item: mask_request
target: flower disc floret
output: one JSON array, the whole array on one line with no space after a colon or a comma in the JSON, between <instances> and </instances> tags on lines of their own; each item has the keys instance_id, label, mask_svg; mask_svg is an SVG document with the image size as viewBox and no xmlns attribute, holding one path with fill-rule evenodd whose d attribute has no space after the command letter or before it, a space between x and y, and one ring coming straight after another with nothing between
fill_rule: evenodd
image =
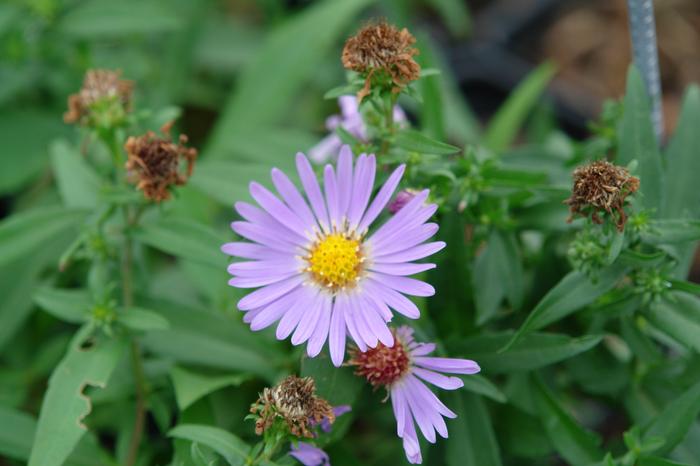
<instances>
[{"instance_id":1,"label":"flower disc floret","mask_svg":"<svg viewBox=\"0 0 700 466\"><path fill-rule=\"evenodd\" d=\"M309 265L308 270L313 276L316 281L324 286L334 289L343 288L353 285L361 271L362 258L359 239L350 238L338 233L326 236L315 244L308 258Z\"/></svg>"}]
</instances>

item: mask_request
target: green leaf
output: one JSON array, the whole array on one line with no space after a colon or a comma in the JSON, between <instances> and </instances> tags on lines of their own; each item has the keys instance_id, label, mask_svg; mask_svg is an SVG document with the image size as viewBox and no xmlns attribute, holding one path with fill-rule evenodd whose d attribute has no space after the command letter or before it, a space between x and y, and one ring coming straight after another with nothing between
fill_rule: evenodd
<instances>
[{"instance_id":1,"label":"green leaf","mask_svg":"<svg viewBox=\"0 0 700 466\"><path fill-rule=\"evenodd\" d=\"M640 179L640 188L637 196L644 207L652 209L659 209L662 205L664 194L663 168L656 138L651 121L649 100L644 83L639 73L634 66L631 66L627 77L627 88L624 100L624 113L619 125L618 132L619 149L616 161L617 165L626 165L636 159L638 163L637 175Z\"/></svg>"},{"instance_id":2,"label":"green leaf","mask_svg":"<svg viewBox=\"0 0 700 466\"><path fill-rule=\"evenodd\" d=\"M592 303L599 297L616 286L617 282L626 274L626 268L614 265L603 270L594 284L586 275L574 270L568 274L543 297L511 340L504 348L505 351L528 333L555 322Z\"/></svg>"},{"instance_id":3,"label":"green leaf","mask_svg":"<svg viewBox=\"0 0 700 466\"><path fill-rule=\"evenodd\" d=\"M211 448L222 456L232 466L238 466L243 465L251 448L240 439L231 433L219 428L206 425L183 424L177 426L169 432L169 436L203 444Z\"/></svg>"},{"instance_id":4,"label":"green leaf","mask_svg":"<svg viewBox=\"0 0 700 466\"><path fill-rule=\"evenodd\" d=\"M572 466L583 466L600 460L605 455L599 448L600 439L593 433L584 429L571 414L564 409L547 387L539 380L533 380L533 387L532 391L539 416L548 435L558 453Z\"/></svg>"},{"instance_id":5,"label":"green leaf","mask_svg":"<svg viewBox=\"0 0 700 466\"><path fill-rule=\"evenodd\" d=\"M450 393L450 407L457 414L457 418L450 424L450 437L444 441L446 445L446 465L451 466L498 466L502 464L497 441L493 429L490 416L480 396L461 391Z\"/></svg>"},{"instance_id":6,"label":"green leaf","mask_svg":"<svg viewBox=\"0 0 700 466\"><path fill-rule=\"evenodd\" d=\"M362 89L364 82L363 80L355 80L349 84L345 84L331 89L324 94L323 99L336 99L342 96L349 95L355 95L358 91Z\"/></svg>"},{"instance_id":7,"label":"green leaf","mask_svg":"<svg viewBox=\"0 0 700 466\"><path fill-rule=\"evenodd\" d=\"M72 323L83 323L89 320L90 312L93 305L92 300L87 292L81 289L62 289L46 287L42 287L37 290L33 297L35 303L40 307L55 317L61 320Z\"/></svg>"},{"instance_id":8,"label":"green leaf","mask_svg":"<svg viewBox=\"0 0 700 466\"><path fill-rule=\"evenodd\" d=\"M248 372L259 375L269 380L273 380L276 373L276 366L280 364L280 355L277 347L251 333L249 329L240 321L239 315L233 316L198 308L194 308L175 302L156 300L141 300L140 304L149 309L157 309L159 313L169 321L170 325L168 329L144 334L141 338L142 345L155 353L175 360L184 364L194 364L214 368Z\"/></svg>"},{"instance_id":9,"label":"green leaf","mask_svg":"<svg viewBox=\"0 0 700 466\"><path fill-rule=\"evenodd\" d=\"M420 91L423 103L421 107L420 118L420 126L422 131L432 138L441 141L446 140L447 137L445 124L444 89L441 76L436 75L423 78L416 84ZM430 44L430 38L425 34L419 34L418 39L418 48L422 51L419 57L419 63L423 69L421 71L422 77L426 67L436 63L436 56Z\"/></svg>"},{"instance_id":10,"label":"green leaf","mask_svg":"<svg viewBox=\"0 0 700 466\"><path fill-rule=\"evenodd\" d=\"M700 88L696 85L691 85L686 92L678 125L666 151L666 171L668 180L672 180L666 188L664 213L668 218L689 217L700 217L700 192L697 188L697 179L695 174L700 173L700 158L697 153L697 149L700 145L700 133L698 129L700 125Z\"/></svg>"},{"instance_id":11,"label":"green leaf","mask_svg":"<svg viewBox=\"0 0 700 466\"><path fill-rule=\"evenodd\" d=\"M483 139L484 145L495 152L503 152L513 143L520 129L545 90L547 85L554 75L555 71L554 65L550 63L544 63L529 74L514 90L492 119Z\"/></svg>"},{"instance_id":12,"label":"green leaf","mask_svg":"<svg viewBox=\"0 0 700 466\"><path fill-rule=\"evenodd\" d=\"M369 4L372 0L347 0L342 2L334 1L320 2L311 6L287 21L269 34L255 57L238 79L236 88L226 104L204 153L220 158L227 153L227 147L238 138L248 138L247 129L279 121L302 87L319 68L320 63L339 38L345 35L347 26L360 11Z\"/></svg>"},{"instance_id":13,"label":"green leaf","mask_svg":"<svg viewBox=\"0 0 700 466\"><path fill-rule=\"evenodd\" d=\"M477 394L486 396L500 403L505 403L507 399L504 393L485 377L477 374L462 377L464 384L464 389Z\"/></svg>"},{"instance_id":14,"label":"green leaf","mask_svg":"<svg viewBox=\"0 0 700 466\"><path fill-rule=\"evenodd\" d=\"M401 131L396 135L395 144L405 150L428 154L447 155L453 154L459 152L459 148L433 139L415 130L406 129Z\"/></svg>"},{"instance_id":15,"label":"green leaf","mask_svg":"<svg viewBox=\"0 0 700 466\"><path fill-rule=\"evenodd\" d=\"M502 300L506 296L513 307L517 307L521 304L523 295L523 270L515 240L512 236L506 236L495 229L489 237L487 246L477 258L475 262L473 278L474 282L474 289L479 290L475 295L476 311L476 325L482 325L494 316ZM493 286L494 283L499 283L503 286Z\"/></svg>"},{"instance_id":16,"label":"green leaf","mask_svg":"<svg viewBox=\"0 0 700 466\"><path fill-rule=\"evenodd\" d=\"M464 37L470 32L471 26L471 18L467 3L460 0L428 0L428 3L432 5L439 13L452 35L459 37Z\"/></svg>"},{"instance_id":17,"label":"green leaf","mask_svg":"<svg viewBox=\"0 0 700 466\"><path fill-rule=\"evenodd\" d=\"M222 279L224 276L226 260L225 256L220 250L221 245L225 242L225 238L205 225L183 218L161 218L157 222L144 225L134 230L134 238L154 248L174 256L222 268Z\"/></svg>"},{"instance_id":18,"label":"green leaf","mask_svg":"<svg viewBox=\"0 0 700 466\"><path fill-rule=\"evenodd\" d=\"M572 338L565 335L545 333L531 333L525 336L506 352L499 353L498 349L512 338L513 332L508 332L485 334L451 342L449 343L450 354L462 356L477 361L485 374L514 372L519 371L529 371L553 364L589 350L598 344L603 336L589 335L578 338Z\"/></svg>"},{"instance_id":19,"label":"green leaf","mask_svg":"<svg viewBox=\"0 0 700 466\"><path fill-rule=\"evenodd\" d=\"M670 280L671 288L675 290L683 291L690 294L700 295L700 284L690 282L682 280Z\"/></svg>"},{"instance_id":20,"label":"green leaf","mask_svg":"<svg viewBox=\"0 0 700 466\"><path fill-rule=\"evenodd\" d=\"M651 221L648 229L641 235L644 241L651 244L668 244L700 240L700 220L684 219L670 219L668 220L659 220Z\"/></svg>"},{"instance_id":21,"label":"green leaf","mask_svg":"<svg viewBox=\"0 0 700 466\"><path fill-rule=\"evenodd\" d=\"M215 161L205 161L198 165L194 176L190 180L189 184L198 189L223 205L230 206L237 201L246 201L250 199L250 195L248 191L248 186L251 181L268 180L270 167L265 165L248 163L238 163L214 160Z\"/></svg>"},{"instance_id":22,"label":"green leaf","mask_svg":"<svg viewBox=\"0 0 700 466\"><path fill-rule=\"evenodd\" d=\"M87 325L77 333L71 344L70 348L49 379L49 385L42 403L36 434L28 464L30 466L61 466L79 441L88 430L82 422L91 410L90 401L83 391L88 386L104 388L125 347L125 341L117 339L94 339L90 346L85 347L91 330Z\"/></svg>"},{"instance_id":23,"label":"green leaf","mask_svg":"<svg viewBox=\"0 0 700 466\"><path fill-rule=\"evenodd\" d=\"M687 463L682 463L662 458L656 457L641 457L638 462L638 466L694 466Z\"/></svg>"},{"instance_id":24,"label":"green leaf","mask_svg":"<svg viewBox=\"0 0 700 466\"><path fill-rule=\"evenodd\" d=\"M159 313L155 311L132 306L131 308L119 311L117 315L117 321L132 330L144 332L166 330L170 328L168 320Z\"/></svg>"},{"instance_id":25,"label":"green leaf","mask_svg":"<svg viewBox=\"0 0 700 466\"><path fill-rule=\"evenodd\" d=\"M652 303L649 309L648 316L649 320L654 326L670 336L687 347L695 349L695 351L700 352L700 298L681 292L672 292L670 299L665 299Z\"/></svg>"},{"instance_id":26,"label":"green leaf","mask_svg":"<svg viewBox=\"0 0 700 466\"><path fill-rule=\"evenodd\" d=\"M49 149L51 162L61 196L66 207L83 208L92 208L96 207L101 183L99 177L79 152L65 141L61 140L53 142Z\"/></svg>"},{"instance_id":27,"label":"green leaf","mask_svg":"<svg viewBox=\"0 0 700 466\"><path fill-rule=\"evenodd\" d=\"M61 207L42 207L12 215L0 222L0 266L5 265L17 259L25 257L48 241L55 237L71 231L75 231L78 225L86 216L85 211L74 209L68 209Z\"/></svg>"},{"instance_id":28,"label":"green leaf","mask_svg":"<svg viewBox=\"0 0 700 466\"><path fill-rule=\"evenodd\" d=\"M106 0L99 0L79 4L62 16L58 24L58 29L64 34L78 38L100 38L114 36L124 36L136 34L160 34L175 31L184 24L176 9L162 2L149 0L110 2Z\"/></svg>"},{"instance_id":29,"label":"green leaf","mask_svg":"<svg viewBox=\"0 0 700 466\"><path fill-rule=\"evenodd\" d=\"M208 374L197 372L174 365L170 372L170 376L175 390L176 401L180 410L184 411L196 401L214 391L227 386L237 386L251 378L246 374L216 375Z\"/></svg>"},{"instance_id":30,"label":"green leaf","mask_svg":"<svg viewBox=\"0 0 700 466\"><path fill-rule=\"evenodd\" d=\"M9 193L19 188L41 172L42 168L47 165L47 149L50 141L66 133L67 128L54 113L22 110L16 108L11 112L4 112L0 117L0 139L3 143L2 169L0 171L0 194Z\"/></svg>"},{"instance_id":31,"label":"green leaf","mask_svg":"<svg viewBox=\"0 0 700 466\"><path fill-rule=\"evenodd\" d=\"M642 439L645 441L654 437L664 438L665 442L653 452L663 456L668 453L683 440L692 424L697 418L700 413L700 382L698 382L681 395L669 403L652 421L644 430Z\"/></svg>"},{"instance_id":32,"label":"green leaf","mask_svg":"<svg viewBox=\"0 0 700 466\"><path fill-rule=\"evenodd\" d=\"M12 427L0 429L0 456L26 462L29 456L37 425L36 421L30 414L0 405L0 425ZM93 436L87 434L78 444L66 461L65 466L105 466L114 464L114 460L109 458L106 452L99 448Z\"/></svg>"},{"instance_id":33,"label":"green leaf","mask_svg":"<svg viewBox=\"0 0 700 466\"><path fill-rule=\"evenodd\" d=\"M315 380L318 394L327 400L332 406L343 405L352 405L359 393L362 387L362 380L354 375L352 369L348 367L337 368L332 365L328 356L325 352L314 358L303 357L301 364L300 376L305 377L311 377Z\"/></svg>"},{"instance_id":34,"label":"green leaf","mask_svg":"<svg viewBox=\"0 0 700 466\"><path fill-rule=\"evenodd\" d=\"M29 253L4 266L0 266L0 291L0 352L22 326L34 309L33 300L33 295L40 285L41 274L49 264L55 264L60 255L74 238L74 231L64 231L63 233L48 239Z\"/></svg>"}]
</instances>

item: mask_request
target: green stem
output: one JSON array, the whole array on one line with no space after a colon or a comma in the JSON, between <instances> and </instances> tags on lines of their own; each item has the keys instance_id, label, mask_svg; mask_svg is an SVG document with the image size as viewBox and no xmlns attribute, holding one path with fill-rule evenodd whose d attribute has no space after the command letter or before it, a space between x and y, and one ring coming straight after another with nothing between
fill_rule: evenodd
<instances>
[{"instance_id":1,"label":"green stem","mask_svg":"<svg viewBox=\"0 0 700 466\"><path fill-rule=\"evenodd\" d=\"M143 436L145 421L146 395L144 370L140 346L136 340L132 338L131 345L131 355L136 397L136 402L134 424L125 462L126 466L133 466L137 459L138 452ZM123 209L125 229L125 240L121 264L122 286L122 304L127 313L133 305L132 272L133 253L132 248L131 229L137 221L137 216L131 216L129 207L125 205Z\"/></svg>"},{"instance_id":2,"label":"green stem","mask_svg":"<svg viewBox=\"0 0 700 466\"><path fill-rule=\"evenodd\" d=\"M394 107L396 103L397 95L392 93L388 99L382 99L384 104L384 131L382 131L383 139L378 156L385 155L388 153L390 146L390 140L392 139L395 132L394 115Z\"/></svg>"}]
</instances>

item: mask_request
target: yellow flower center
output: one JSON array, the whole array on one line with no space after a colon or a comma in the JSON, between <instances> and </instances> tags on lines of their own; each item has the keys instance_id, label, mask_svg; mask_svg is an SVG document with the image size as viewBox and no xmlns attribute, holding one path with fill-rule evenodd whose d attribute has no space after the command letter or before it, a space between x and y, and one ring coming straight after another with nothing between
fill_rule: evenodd
<instances>
[{"instance_id":1,"label":"yellow flower center","mask_svg":"<svg viewBox=\"0 0 700 466\"><path fill-rule=\"evenodd\" d=\"M336 289L351 285L359 275L362 258L360 251L360 240L348 238L341 234L335 233L325 237L314 245L308 258L309 268L307 269L313 276L316 281L324 286Z\"/></svg>"}]
</instances>

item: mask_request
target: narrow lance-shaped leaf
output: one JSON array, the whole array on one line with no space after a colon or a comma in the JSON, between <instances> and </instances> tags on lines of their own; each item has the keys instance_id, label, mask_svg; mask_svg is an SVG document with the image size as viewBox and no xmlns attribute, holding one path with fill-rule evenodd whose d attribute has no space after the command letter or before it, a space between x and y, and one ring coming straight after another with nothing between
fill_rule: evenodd
<instances>
[{"instance_id":1,"label":"narrow lance-shaped leaf","mask_svg":"<svg viewBox=\"0 0 700 466\"><path fill-rule=\"evenodd\" d=\"M5 265L17 259L25 257L51 239L66 232L74 230L85 217L86 213L82 210L59 207L44 207L15 214L0 222L0 266Z\"/></svg>"},{"instance_id":2,"label":"narrow lance-shaped leaf","mask_svg":"<svg viewBox=\"0 0 700 466\"><path fill-rule=\"evenodd\" d=\"M700 88L696 85L692 85L686 92L679 122L674 135L669 144L666 154L667 175L669 180L665 195L665 204L664 213L668 218L688 217L700 215L700 191L697 186L697 173L700 173L700 157L698 157L698 149L700 145L700 96Z\"/></svg>"},{"instance_id":3,"label":"narrow lance-shaped leaf","mask_svg":"<svg viewBox=\"0 0 700 466\"><path fill-rule=\"evenodd\" d=\"M491 399L500 403L505 403L507 399L504 393L483 375L474 374L467 377L462 377L464 384L463 388L468 391L472 392L479 395L483 395Z\"/></svg>"},{"instance_id":4,"label":"narrow lance-shaped leaf","mask_svg":"<svg viewBox=\"0 0 700 466\"><path fill-rule=\"evenodd\" d=\"M101 183L99 176L90 166L83 155L75 148L71 146L65 141L60 140L53 143L50 148L51 163L61 197L66 207L82 208L93 208L97 205L99 190Z\"/></svg>"},{"instance_id":5,"label":"narrow lance-shaped leaf","mask_svg":"<svg viewBox=\"0 0 700 466\"><path fill-rule=\"evenodd\" d=\"M456 355L478 361L485 374L529 371L550 365L569 358L593 348L601 341L602 337L597 335L588 335L578 338L573 338L566 335L534 332L525 336L515 344L508 351L499 353L498 350L513 337L512 331L493 334L485 334L456 341L449 343L450 354Z\"/></svg>"},{"instance_id":6,"label":"narrow lance-shaped leaf","mask_svg":"<svg viewBox=\"0 0 700 466\"><path fill-rule=\"evenodd\" d=\"M194 403L194 402L212 392L224 387L232 385L237 386L251 377L246 374L208 374L197 372L177 366L175 366L170 370L170 375L175 391L176 400L179 408L182 412Z\"/></svg>"},{"instance_id":7,"label":"narrow lance-shaped leaf","mask_svg":"<svg viewBox=\"0 0 700 466\"><path fill-rule=\"evenodd\" d=\"M225 239L206 225L182 218L164 218L154 223L146 224L134 231L135 238L152 247L172 255L221 268L223 275L226 258L220 251L220 246L224 243Z\"/></svg>"},{"instance_id":8,"label":"narrow lance-shaped leaf","mask_svg":"<svg viewBox=\"0 0 700 466\"><path fill-rule=\"evenodd\" d=\"M348 0L340 2L320 2L300 13L267 36L265 43L240 77L234 92L226 104L205 152L221 158L227 154L228 141L250 128L273 122L281 117L301 86L318 69L318 65L335 42L345 33L347 26L361 9L369 4L372 0Z\"/></svg>"},{"instance_id":9,"label":"narrow lance-shaped leaf","mask_svg":"<svg viewBox=\"0 0 700 466\"><path fill-rule=\"evenodd\" d=\"M87 431L84 420L91 410L90 399L83 393L87 386L105 387L126 345L124 340L99 338L88 342L92 329L86 325L75 336L66 355L56 368L49 381L49 385L43 401L34 442L28 464L32 466L61 466L79 441Z\"/></svg>"},{"instance_id":10,"label":"narrow lance-shaped leaf","mask_svg":"<svg viewBox=\"0 0 700 466\"><path fill-rule=\"evenodd\" d=\"M176 427L169 432L169 436L203 444L211 448L218 453L227 461L230 466L238 466L243 465L251 448L246 443L231 433L219 428L206 425L183 424Z\"/></svg>"},{"instance_id":11,"label":"narrow lance-shaped leaf","mask_svg":"<svg viewBox=\"0 0 700 466\"><path fill-rule=\"evenodd\" d=\"M603 270L594 282L581 272L573 271L568 274L543 297L511 340L502 350L507 350L528 333L543 327L559 320L595 301L599 297L614 287L617 283L626 273L626 268L618 265L614 265Z\"/></svg>"},{"instance_id":12,"label":"narrow lance-shaped leaf","mask_svg":"<svg viewBox=\"0 0 700 466\"><path fill-rule=\"evenodd\" d=\"M588 465L603 458L603 453L598 447L600 441L596 435L584 429L560 404L540 380L533 380L533 394L538 412L547 433L555 448L566 461L573 466L581 466Z\"/></svg>"},{"instance_id":13,"label":"narrow lance-shaped leaf","mask_svg":"<svg viewBox=\"0 0 700 466\"><path fill-rule=\"evenodd\" d=\"M420 132L413 130L407 129L401 131L396 135L395 144L399 147L406 150L421 153L443 155L449 155L459 152L460 148L433 139Z\"/></svg>"},{"instance_id":14,"label":"narrow lance-shaped leaf","mask_svg":"<svg viewBox=\"0 0 700 466\"><path fill-rule=\"evenodd\" d=\"M36 291L33 298L35 303L55 317L70 323L82 323L89 320L89 312L92 306L92 301L87 291L80 289L63 289L44 287Z\"/></svg>"},{"instance_id":15,"label":"narrow lance-shaped leaf","mask_svg":"<svg viewBox=\"0 0 700 466\"><path fill-rule=\"evenodd\" d=\"M639 73L632 65L628 73L626 95L624 99L624 113L618 129L619 148L616 163L620 165L626 165L636 159L639 165L636 174L640 179L640 187L638 197L644 207L658 210L662 206L664 191L664 172L656 138L651 121L649 100L644 83Z\"/></svg>"},{"instance_id":16,"label":"narrow lance-shaped leaf","mask_svg":"<svg viewBox=\"0 0 700 466\"><path fill-rule=\"evenodd\" d=\"M457 414L457 418L450 424L450 438L445 440L446 446L446 462L448 466L498 466L502 464L497 440L496 440L488 410L479 396L462 391L449 394L449 407Z\"/></svg>"},{"instance_id":17,"label":"narrow lance-shaped leaf","mask_svg":"<svg viewBox=\"0 0 700 466\"><path fill-rule=\"evenodd\" d=\"M697 418L700 413L700 383L699 381L679 397L670 402L653 420L646 428L643 435L643 440L646 441L654 437L660 437L664 439L664 443L654 453L661 455L665 455L681 442L687 433L691 425Z\"/></svg>"},{"instance_id":18,"label":"narrow lance-shaped leaf","mask_svg":"<svg viewBox=\"0 0 700 466\"><path fill-rule=\"evenodd\" d=\"M538 101L555 72L554 66L550 63L544 63L529 74L515 89L494 116L484 136L484 146L496 152L501 152L511 145L532 109Z\"/></svg>"},{"instance_id":19,"label":"narrow lance-shaped leaf","mask_svg":"<svg viewBox=\"0 0 700 466\"><path fill-rule=\"evenodd\" d=\"M657 328L670 336L688 348L692 348L696 351L700 352L700 298L683 292L674 291L668 296L657 302L652 303L647 314L650 322Z\"/></svg>"}]
</instances>

